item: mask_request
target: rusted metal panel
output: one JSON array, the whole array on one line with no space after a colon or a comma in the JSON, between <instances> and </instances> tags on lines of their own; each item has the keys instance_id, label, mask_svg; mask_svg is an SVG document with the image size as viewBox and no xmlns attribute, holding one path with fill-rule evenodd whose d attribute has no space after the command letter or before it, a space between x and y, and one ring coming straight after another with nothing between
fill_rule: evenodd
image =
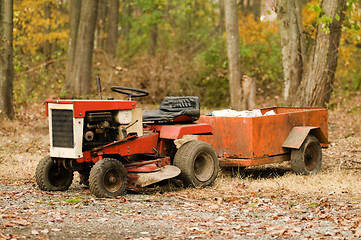
<instances>
[{"instance_id":1,"label":"rusted metal panel","mask_svg":"<svg viewBox=\"0 0 361 240\"><path fill-rule=\"evenodd\" d=\"M219 161L220 166L225 167L232 167L245 166L243 167L260 165L274 163L281 163L281 162L290 160L290 154L285 154L283 155L274 156L268 157L259 158L247 159L236 159L224 158L220 158Z\"/></svg>"},{"instance_id":2,"label":"rusted metal panel","mask_svg":"<svg viewBox=\"0 0 361 240\"><path fill-rule=\"evenodd\" d=\"M299 127L294 127L289 135L283 144L282 147L286 148L299 149L306 138L310 133L316 137L319 141L319 142L324 144L328 144L327 138L324 135L321 129L318 127L301 126Z\"/></svg>"},{"instance_id":3,"label":"rusted metal panel","mask_svg":"<svg viewBox=\"0 0 361 240\"><path fill-rule=\"evenodd\" d=\"M252 119L250 118L223 117L201 116L198 122L202 122L210 124L214 130L212 136L198 136L198 139L207 142L211 144L219 157L228 158L252 158L252 145L250 144L252 141Z\"/></svg>"},{"instance_id":4,"label":"rusted metal panel","mask_svg":"<svg viewBox=\"0 0 361 240\"><path fill-rule=\"evenodd\" d=\"M210 143L215 150L219 158L239 159L257 159L280 155L289 153L289 149L281 147L294 127L299 126L308 126L320 128L324 134L325 139L327 139L328 121L327 110L323 108L269 108L265 109L261 109L262 114L271 110L275 111L276 115L263 116L257 117L225 117L201 116L198 123L207 123L211 125L213 129L213 136L199 136L198 139Z\"/></svg>"},{"instance_id":5,"label":"rusted metal panel","mask_svg":"<svg viewBox=\"0 0 361 240\"><path fill-rule=\"evenodd\" d=\"M299 149L302 144L306 138L312 128L315 128L313 127L294 127L286 139L282 146L282 147L286 148Z\"/></svg>"}]
</instances>

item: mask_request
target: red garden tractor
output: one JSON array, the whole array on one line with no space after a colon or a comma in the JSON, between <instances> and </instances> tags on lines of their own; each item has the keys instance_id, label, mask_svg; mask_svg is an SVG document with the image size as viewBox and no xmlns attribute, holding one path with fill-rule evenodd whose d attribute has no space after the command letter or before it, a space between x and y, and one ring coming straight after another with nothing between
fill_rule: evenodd
<instances>
[{"instance_id":1,"label":"red garden tractor","mask_svg":"<svg viewBox=\"0 0 361 240\"><path fill-rule=\"evenodd\" d=\"M143 90L124 87L111 87L113 91L130 96L128 100L46 100L50 134L50 155L40 161L36 170L36 181L41 190L51 191L68 189L73 179L73 172L78 171L84 184L89 185L90 192L98 197L113 197L124 193L125 189L140 190L159 181L176 177L182 181L184 186L199 186L204 187L212 184L217 176L219 167L243 167L290 161L293 172L306 175L315 174L321 169L322 159L322 148L328 147L328 114L326 108L299 108L279 107L258 109L256 116L200 116L200 101L198 97L165 97L157 111L143 111L136 107L137 102L133 98L147 96L148 92ZM186 135L199 135L196 141L189 141L177 148L175 141Z\"/></svg>"},{"instance_id":2,"label":"red garden tractor","mask_svg":"<svg viewBox=\"0 0 361 240\"><path fill-rule=\"evenodd\" d=\"M145 90L123 87L111 87L112 91L128 95L130 100L46 100L46 108L49 121L50 143L50 155L42 159L39 163L36 170L36 181L40 189L47 191L67 190L73 181L73 171L79 172L83 183L89 185L90 192L98 197L113 197L123 194L126 189L138 190L163 180L176 177L183 181L184 186L207 186L214 182L218 172L218 158L212 146L208 143L201 141L190 141L184 144L178 150L174 141L181 138L185 135L212 135L212 127L206 123L194 123L200 116L200 102L198 97L165 97L157 111L143 111L136 107L137 102L132 99L149 95Z\"/></svg>"}]
</instances>

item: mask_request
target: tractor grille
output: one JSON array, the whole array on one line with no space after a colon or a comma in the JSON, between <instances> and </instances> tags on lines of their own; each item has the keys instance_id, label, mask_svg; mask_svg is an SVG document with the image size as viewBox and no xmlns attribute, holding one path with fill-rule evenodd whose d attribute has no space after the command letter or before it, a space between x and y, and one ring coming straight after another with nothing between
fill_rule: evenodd
<instances>
[{"instance_id":1,"label":"tractor grille","mask_svg":"<svg viewBox=\"0 0 361 240\"><path fill-rule=\"evenodd\" d=\"M52 131L53 147L73 148L74 146L73 120L73 111L71 110L61 110L53 109L52 112Z\"/></svg>"}]
</instances>

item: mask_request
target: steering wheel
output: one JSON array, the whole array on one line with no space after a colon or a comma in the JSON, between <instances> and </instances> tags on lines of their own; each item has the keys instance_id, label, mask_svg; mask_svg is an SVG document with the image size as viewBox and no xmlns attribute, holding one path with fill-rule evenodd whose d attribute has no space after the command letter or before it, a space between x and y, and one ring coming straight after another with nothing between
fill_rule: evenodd
<instances>
[{"instance_id":1,"label":"steering wheel","mask_svg":"<svg viewBox=\"0 0 361 240\"><path fill-rule=\"evenodd\" d=\"M119 86L111 86L111 90L118 93L124 94L129 96L129 100L133 99L131 98L135 98L147 96L150 94L145 90L139 89L127 87Z\"/></svg>"}]
</instances>

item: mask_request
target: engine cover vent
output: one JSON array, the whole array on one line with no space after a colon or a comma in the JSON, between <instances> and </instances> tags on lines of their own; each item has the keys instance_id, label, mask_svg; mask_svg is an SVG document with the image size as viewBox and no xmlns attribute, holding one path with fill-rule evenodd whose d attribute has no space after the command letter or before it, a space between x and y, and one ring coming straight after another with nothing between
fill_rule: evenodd
<instances>
[{"instance_id":1,"label":"engine cover vent","mask_svg":"<svg viewBox=\"0 0 361 240\"><path fill-rule=\"evenodd\" d=\"M88 112L86 118L88 122L97 122L106 121L110 121L112 120L112 116L111 112L90 112L89 114Z\"/></svg>"},{"instance_id":2,"label":"engine cover vent","mask_svg":"<svg viewBox=\"0 0 361 240\"><path fill-rule=\"evenodd\" d=\"M53 109L52 112L52 131L53 147L73 148L74 146L73 120L73 111L71 110L63 110Z\"/></svg>"}]
</instances>

